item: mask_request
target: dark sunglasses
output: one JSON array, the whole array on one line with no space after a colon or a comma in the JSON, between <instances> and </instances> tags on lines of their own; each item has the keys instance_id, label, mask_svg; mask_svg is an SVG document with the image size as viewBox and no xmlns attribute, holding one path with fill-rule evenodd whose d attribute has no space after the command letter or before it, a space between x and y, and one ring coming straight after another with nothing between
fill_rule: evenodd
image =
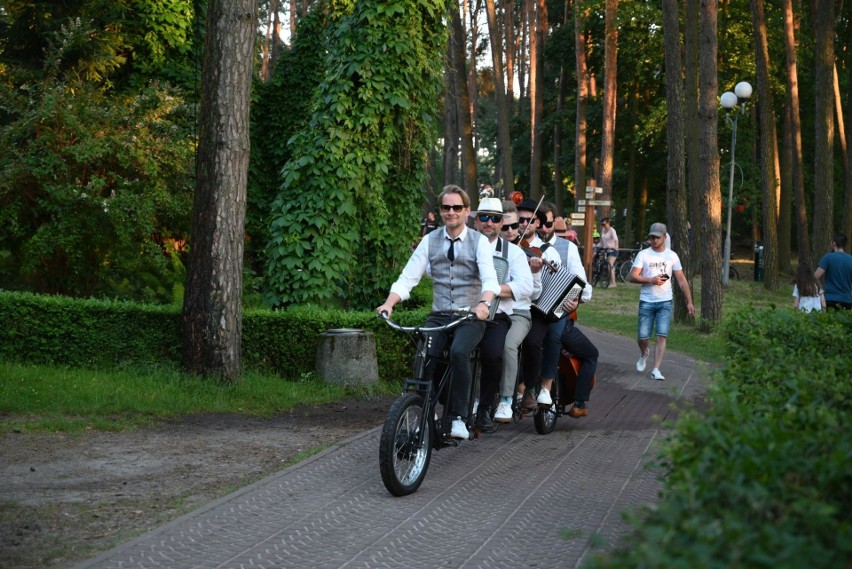
<instances>
[{"instance_id":1,"label":"dark sunglasses","mask_svg":"<svg viewBox=\"0 0 852 569\"><path fill-rule=\"evenodd\" d=\"M530 223L530 221L534 218L530 217L525 217L519 216L518 221L519 219L519 223L526 224Z\"/></svg>"},{"instance_id":2,"label":"dark sunglasses","mask_svg":"<svg viewBox=\"0 0 852 569\"><path fill-rule=\"evenodd\" d=\"M543 224L542 225L547 228L551 228L554 224L554 221L546 221L541 223Z\"/></svg>"},{"instance_id":3,"label":"dark sunglasses","mask_svg":"<svg viewBox=\"0 0 852 569\"><path fill-rule=\"evenodd\" d=\"M502 231L507 231L511 229L514 230L518 229L519 225L520 225L519 222L514 222L514 223L502 225Z\"/></svg>"},{"instance_id":4,"label":"dark sunglasses","mask_svg":"<svg viewBox=\"0 0 852 569\"><path fill-rule=\"evenodd\" d=\"M502 215L479 214L477 217L480 222L484 223L490 220L493 223L500 223L502 220Z\"/></svg>"},{"instance_id":5,"label":"dark sunglasses","mask_svg":"<svg viewBox=\"0 0 852 569\"><path fill-rule=\"evenodd\" d=\"M452 209L454 212L458 213L462 211L465 207L464 205L451 205L441 204L440 209L444 212L448 212Z\"/></svg>"}]
</instances>

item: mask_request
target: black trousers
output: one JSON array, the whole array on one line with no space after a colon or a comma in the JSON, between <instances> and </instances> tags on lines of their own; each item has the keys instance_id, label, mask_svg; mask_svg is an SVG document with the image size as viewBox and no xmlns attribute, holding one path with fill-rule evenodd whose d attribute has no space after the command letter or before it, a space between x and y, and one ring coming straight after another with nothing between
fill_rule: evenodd
<instances>
[{"instance_id":1,"label":"black trousers","mask_svg":"<svg viewBox=\"0 0 852 569\"><path fill-rule=\"evenodd\" d=\"M487 322L483 338L479 345L479 354L481 366L480 385L480 405L490 409L495 399L502 379L503 369L503 359L505 339L511 324L510 318L504 313L497 313L492 321Z\"/></svg>"},{"instance_id":2,"label":"black trousers","mask_svg":"<svg viewBox=\"0 0 852 569\"><path fill-rule=\"evenodd\" d=\"M583 332L576 327L573 320L569 318L561 337L560 341L563 347L581 362L576 384L574 402L584 402L589 400L592 382L596 369L599 355L599 351Z\"/></svg>"}]
</instances>

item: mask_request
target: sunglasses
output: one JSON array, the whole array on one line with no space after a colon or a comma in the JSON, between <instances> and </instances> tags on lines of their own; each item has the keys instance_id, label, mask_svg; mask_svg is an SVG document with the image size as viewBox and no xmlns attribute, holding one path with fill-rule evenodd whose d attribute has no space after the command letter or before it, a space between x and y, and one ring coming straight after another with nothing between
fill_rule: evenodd
<instances>
[{"instance_id":1,"label":"sunglasses","mask_svg":"<svg viewBox=\"0 0 852 569\"><path fill-rule=\"evenodd\" d=\"M542 225L547 228L551 228L554 224L554 221L546 221L541 223L543 224Z\"/></svg>"},{"instance_id":2,"label":"sunglasses","mask_svg":"<svg viewBox=\"0 0 852 569\"><path fill-rule=\"evenodd\" d=\"M457 213L459 213L466 207L463 205L451 205L441 204L440 209L444 212L448 212L452 210Z\"/></svg>"},{"instance_id":3,"label":"sunglasses","mask_svg":"<svg viewBox=\"0 0 852 569\"><path fill-rule=\"evenodd\" d=\"M500 223L502 220L502 215L479 214L477 217L480 222L484 223L490 220L493 223Z\"/></svg>"},{"instance_id":4,"label":"sunglasses","mask_svg":"<svg viewBox=\"0 0 852 569\"><path fill-rule=\"evenodd\" d=\"M502 231L507 231L511 229L513 230L517 230L519 226L519 222L514 222L514 223L502 225Z\"/></svg>"},{"instance_id":5,"label":"sunglasses","mask_svg":"<svg viewBox=\"0 0 852 569\"><path fill-rule=\"evenodd\" d=\"M519 223L524 224L529 224L533 218L531 217L525 217L519 216L518 221L519 219Z\"/></svg>"}]
</instances>

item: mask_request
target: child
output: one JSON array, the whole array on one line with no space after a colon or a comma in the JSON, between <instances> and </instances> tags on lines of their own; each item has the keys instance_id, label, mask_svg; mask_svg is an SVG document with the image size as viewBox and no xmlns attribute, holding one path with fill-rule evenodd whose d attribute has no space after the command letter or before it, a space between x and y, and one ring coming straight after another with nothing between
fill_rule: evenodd
<instances>
[{"instance_id":1,"label":"child","mask_svg":"<svg viewBox=\"0 0 852 569\"><path fill-rule=\"evenodd\" d=\"M804 312L821 311L825 309L825 300L823 291L813 276L813 272L809 264L804 262L799 262L793 292L794 301L793 306L797 309Z\"/></svg>"}]
</instances>

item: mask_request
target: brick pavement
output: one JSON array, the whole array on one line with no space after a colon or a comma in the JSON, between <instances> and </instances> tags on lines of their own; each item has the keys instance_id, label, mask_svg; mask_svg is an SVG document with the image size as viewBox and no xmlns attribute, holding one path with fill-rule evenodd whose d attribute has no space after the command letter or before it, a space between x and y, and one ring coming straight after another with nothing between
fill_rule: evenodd
<instances>
[{"instance_id":1,"label":"brick pavement","mask_svg":"<svg viewBox=\"0 0 852 569\"><path fill-rule=\"evenodd\" d=\"M456 447L434 452L425 481L415 495L393 498L383 487L378 470L379 427L362 434L79 565L77 569L138 568L198 569L227 568L513 568L579 567L589 555L613 545L629 530L620 513L654 501L660 487L654 472L647 467L665 433L665 419L673 417L672 402L701 399L704 374L690 358L669 351L663 369L668 381L658 382L634 371L638 350L633 339L584 329L601 351L597 386L592 394L589 417L579 420L560 416L553 434L537 435L531 417Z\"/></svg>"}]
</instances>

